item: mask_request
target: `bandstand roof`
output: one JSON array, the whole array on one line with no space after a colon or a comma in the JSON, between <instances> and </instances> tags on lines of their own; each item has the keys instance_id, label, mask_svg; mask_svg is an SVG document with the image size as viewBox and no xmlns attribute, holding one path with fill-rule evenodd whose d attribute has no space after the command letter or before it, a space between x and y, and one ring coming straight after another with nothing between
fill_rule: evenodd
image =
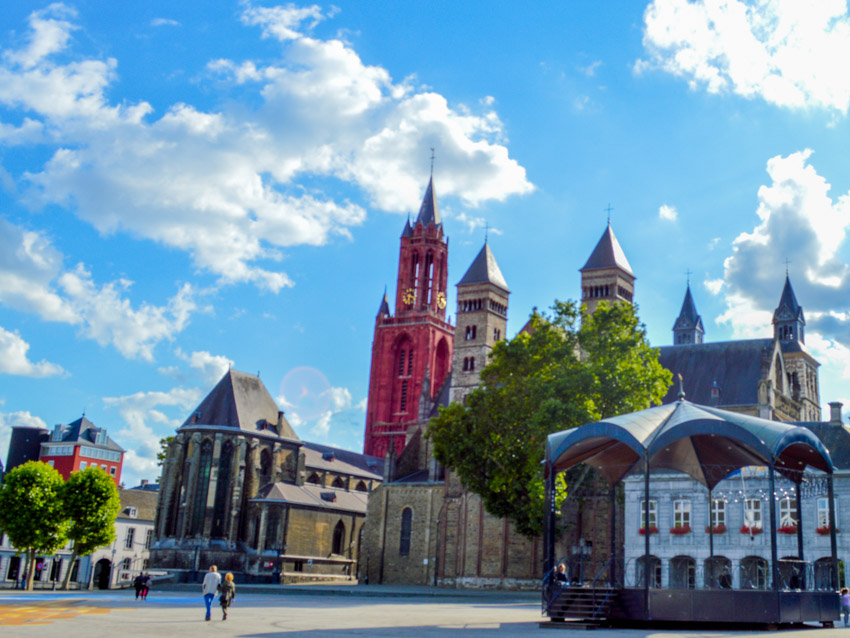
<instances>
[{"instance_id":1,"label":"bandstand roof","mask_svg":"<svg viewBox=\"0 0 850 638\"><path fill-rule=\"evenodd\" d=\"M797 483L808 466L831 474L833 465L828 451L820 440L807 428L681 401L607 419L550 435L548 439L547 455L556 473L582 462L598 469L613 485L629 474L645 472L645 457L649 459L650 470L663 469L684 472L711 489L731 472L745 466L774 464L776 470Z\"/></svg>"}]
</instances>

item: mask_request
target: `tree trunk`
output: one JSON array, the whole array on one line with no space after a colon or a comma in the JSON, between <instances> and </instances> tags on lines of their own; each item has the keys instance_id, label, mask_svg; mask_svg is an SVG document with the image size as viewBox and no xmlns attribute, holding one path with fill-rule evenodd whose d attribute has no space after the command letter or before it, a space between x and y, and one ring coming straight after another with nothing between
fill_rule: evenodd
<instances>
[{"instance_id":1,"label":"tree trunk","mask_svg":"<svg viewBox=\"0 0 850 638\"><path fill-rule=\"evenodd\" d=\"M76 549L73 549L71 557L69 563L68 568L65 575L61 589L64 590L68 590L69 586L70 579L75 563L78 559Z\"/></svg>"},{"instance_id":2,"label":"tree trunk","mask_svg":"<svg viewBox=\"0 0 850 638\"><path fill-rule=\"evenodd\" d=\"M25 591L33 591L33 585L35 565L36 550L29 547L26 551L27 558Z\"/></svg>"}]
</instances>

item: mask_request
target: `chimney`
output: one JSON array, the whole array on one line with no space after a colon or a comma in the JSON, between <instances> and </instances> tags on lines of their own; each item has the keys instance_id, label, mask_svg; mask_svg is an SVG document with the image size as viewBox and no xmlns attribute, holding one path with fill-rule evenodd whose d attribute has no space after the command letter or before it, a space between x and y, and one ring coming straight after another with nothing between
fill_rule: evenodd
<instances>
[{"instance_id":1,"label":"chimney","mask_svg":"<svg viewBox=\"0 0 850 638\"><path fill-rule=\"evenodd\" d=\"M144 487L148 485L149 481L146 479L141 479L141 486Z\"/></svg>"},{"instance_id":2,"label":"chimney","mask_svg":"<svg viewBox=\"0 0 850 638\"><path fill-rule=\"evenodd\" d=\"M830 420L828 424L842 426L842 409L843 403L835 401L837 402L829 402L830 410Z\"/></svg>"},{"instance_id":3,"label":"chimney","mask_svg":"<svg viewBox=\"0 0 850 638\"><path fill-rule=\"evenodd\" d=\"M278 412L277 425L279 429L278 431L280 432L280 429L283 424L284 418L284 412L279 410Z\"/></svg>"}]
</instances>

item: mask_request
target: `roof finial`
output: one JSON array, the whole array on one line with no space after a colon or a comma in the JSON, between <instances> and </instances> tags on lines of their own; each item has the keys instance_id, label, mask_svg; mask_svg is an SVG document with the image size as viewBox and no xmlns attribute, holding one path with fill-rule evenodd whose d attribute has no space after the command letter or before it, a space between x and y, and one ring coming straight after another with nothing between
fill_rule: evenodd
<instances>
[{"instance_id":1,"label":"roof finial","mask_svg":"<svg viewBox=\"0 0 850 638\"><path fill-rule=\"evenodd\" d=\"M485 221L485 244L489 243L488 242L489 226L489 222Z\"/></svg>"},{"instance_id":2,"label":"roof finial","mask_svg":"<svg viewBox=\"0 0 850 638\"><path fill-rule=\"evenodd\" d=\"M435 154L435 150L433 146L429 149L431 150L430 165L431 173L431 177L433 177L434 164Z\"/></svg>"},{"instance_id":3,"label":"roof finial","mask_svg":"<svg viewBox=\"0 0 850 638\"><path fill-rule=\"evenodd\" d=\"M786 256L785 260L786 270L786 277L790 276L789 275L789 265L791 262Z\"/></svg>"},{"instance_id":4,"label":"roof finial","mask_svg":"<svg viewBox=\"0 0 850 638\"><path fill-rule=\"evenodd\" d=\"M690 276L692 273L689 268L686 271L687 284L688 288L690 284Z\"/></svg>"},{"instance_id":5,"label":"roof finial","mask_svg":"<svg viewBox=\"0 0 850 638\"><path fill-rule=\"evenodd\" d=\"M607 223L610 227L611 219L611 212L614 208L609 203L606 209L605 210L607 214Z\"/></svg>"},{"instance_id":6,"label":"roof finial","mask_svg":"<svg viewBox=\"0 0 850 638\"><path fill-rule=\"evenodd\" d=\"M684 401L685 397L685 393L683 387L683 378L681 373L678 373L679 383L680 387L679 390L678 397L680 401Z\"/></svg>"}]
</instances>

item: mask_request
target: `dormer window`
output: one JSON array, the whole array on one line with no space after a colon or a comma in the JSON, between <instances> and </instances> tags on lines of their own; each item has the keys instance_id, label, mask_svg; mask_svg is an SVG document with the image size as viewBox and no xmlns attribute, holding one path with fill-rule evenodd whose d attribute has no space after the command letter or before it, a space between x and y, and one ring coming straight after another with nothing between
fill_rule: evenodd
<instances>
[{"instance_id":1,"label":"dormer window","mask_svg":"<svg viewBox=\"0 0 850 638\"><path fill-rule=\"evenodd\" d=\"M127 511L127 515L131 518L137 518L137 514L138 512L136 507L129 507L125 510Z\"/></svg>"},{"instance_id":2,"label":"dormer window","mask_svg":"<svg viewBox=\"0 0 850 638\"><path fill-rule=\"evenodd\" d=\"M332 462L335 460L335 456L333 452L324 452L322 455L323 460L326 461Z\"/></svg>"}]
</instances>

